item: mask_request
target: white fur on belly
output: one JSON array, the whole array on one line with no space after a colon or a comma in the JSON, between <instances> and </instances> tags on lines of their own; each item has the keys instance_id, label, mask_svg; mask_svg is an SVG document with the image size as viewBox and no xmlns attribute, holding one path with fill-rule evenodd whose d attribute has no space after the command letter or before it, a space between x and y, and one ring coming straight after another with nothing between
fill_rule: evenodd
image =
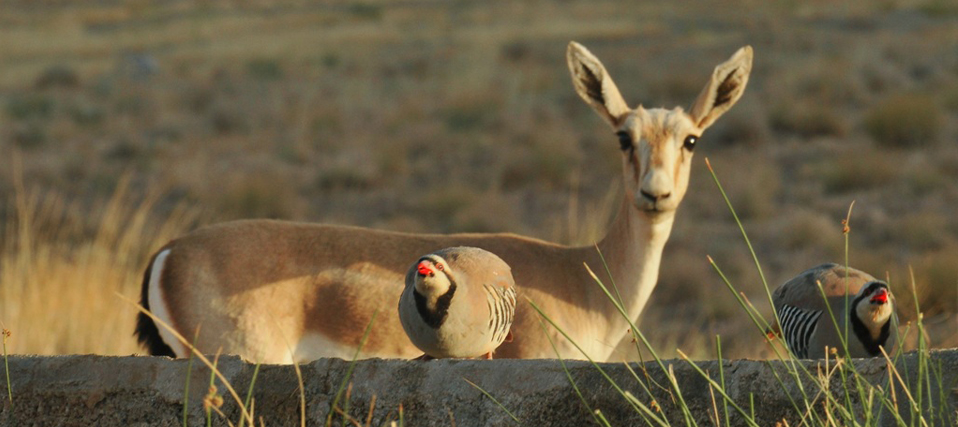
<instances>
[{"instance_id":1,"label":"white fur on belly","mask_svg":"<svg viewBox=\"0 0 958 427\"><path fill-rule=\"evenodd\" d=\"M157 255L152 266L148 287L148 303L150 311L158 318L170 326L174 326L171 320L169 311L162 293L160 285L160 280L166 259L172 249L165 249ZM158 324L157 328L162 339L173 351L179 357L184 357L188 354L185 346L166 328Z\"/></svg>"},{"instance_id":2,"label":"white fur on belly","mask_svg":"<svg viewBox=\"0 0 958 427\"><path fill-rule=\"evenodd\" d=\"M316 333L305 333L296 346L294 353L294 357L297 362L309 362L319 358L334 357L350 360L355 356L356 348L353 346L346 346L339 342L331 340L322 334ZM376 354L376 357L391 358L401 358L405 356L401 355ZM364 352L360 354L360 358L370 357Z\"/></svg>"}]
</instances>

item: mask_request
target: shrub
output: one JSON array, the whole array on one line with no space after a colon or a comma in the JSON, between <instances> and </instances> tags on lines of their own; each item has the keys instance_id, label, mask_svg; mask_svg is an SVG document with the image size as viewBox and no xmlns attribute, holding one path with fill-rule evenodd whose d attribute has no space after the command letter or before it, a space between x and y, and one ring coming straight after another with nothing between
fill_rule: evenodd
<instances>
[{"instance_id":1,"label":"shrub","mask_svg":"<svg viewBox=\"0 0 958 427\"><path fill-rule=\"evenodd\" d=\"M13 134L13 142L19 147L26 150L39 148L46 144L48 140L48 136L46 127L35 123L16 127Z\"/></svg>"},{"instance_id":2,"label":"shrub","mask_svg":"<svg viewBox=\"0 0 958 427\"><path fill-rule=\"evenodd\" d=\"M382 6L376 4L362 3L354 3L347 7L350 14L359 19L373 21L377 21L382 18L383 10Z\"/></svg>"},{"instance_id":3,"label":"shrub","mask_svg":"<svg viewBox=\"0 0 958 427\"><path fill-rule=\"evenodd\" d=\"M105 118L105 114L102 107L89 103L80 102L74 104L69 107L68 112L74 123L81 126L94 126L102 124Z\"/></svg>"},{"instance_id":4,"label":"shrub","mask_svg":"<svg viewBox=\"0 0 958 427\"><path fill-rule=\"evenodd\" d=\"M247 71L251 77L259 80L270 81L280 80L285 75L282 67L278 60L262 58L250 60L247 64Z\"/></svg>"},{"instance_id":5,"label":"shrub","mask_svg":"<svg viewBox=\"0 0 958 427\"><path fill-rule=\"evenodd\" d=\"M48 67L40 73L34 83L34 88L41 90L54 87L69 88L75 88L80 85L80 81L77 71L66 65L61 64Z\"/></svg>"},{"instance_id":6,"label":"shrub","mask_svg":"<svg viewBox=\"0 0 958 427\"><path fill-rule=\"evenodd\" d=\"M844 136L846 132L846 125L841 115L830 108L818 103L790 103L777 106L769 114L769 123L773 130L777 132L792 134L805 138L824 136Z\"/></svg>"},{"instance_id":7,"label":"shrub","mask_svg":"<svg viewBox=\"0 0 958 427\"><path fill-rule=\"evenodd\" d=\"M751 108L746 105L742 110L735 110L716 123L703 137L703 141L711 146L721 147L734 146L748 146L753 147L761 145L772 139L766 116L760 108Z\"/></svg>"},{"instance_id":8,"label":"shrub","mask_svg":"<svg viewBox=\"0 0 958 427\"><path fill-rule=\"evenodd\" d=\"M899 164L893 157L883 153L871 151L864 151L853 154L841 154L829 157L817 166L817 173L827 193L845 193L860 190L866 190L896 182L901 174Z\"/></svg>"},{"instance_id":9,"label":"shrub","mask_svg":"<svg viewBox=\"0 0 958 427\"><path fill-rule=\"evenodd\" d=\"M952 112L958 112L958 84L953 84L950 88L944 89L940 96L941 96L942 100L942 104L944 108Z\"/></svg>"},{"instance_id":10,"label":"shrub","mask_svg":"<svg viewBox=\"0 0 958 427\"><path fill-rule=\"evenodd\" d=\"M215 200L216 212L220 213L225 219L240 218L265 218L294 219L300 216L301 207L296 188L290 185L287 178L269 173L258 172L245 174L238 173L232 177L226 179L224 184Z\"/></svg>"},{"instance_id":11,"label":"shrub","mask_svg":"<svg viewBox=\"0 0 958 427\"><path fill-rule=\"evenodd\" d=\"M929 96L921 94L899 94L892 96L877 104L867 111L864 120L864 128L871 138L881 145L893 147L914 147L925 146L934 142L940 132L942 124L941 116L933 99Z\"/></svg>"},{"instance_id":12,"label":"shrub","mask_svg":"<svg viewBox=\"0 0 958 427\"><path fill-rule=\"evenodd\" d=\"M54 99L46 96L37 95L15 96L7 102L6 109L7 115L12 118L22 120L32 118L49 118L53 113L55 105Z\"/></svg>"},{"instance_id":13,"label":"shrub","mask_svg":"<svg viewBox=\"0 0 958 427\"><path fill-rule=\"evenodd\" d=\"M841 224L818 211L809 209L802 209L789 214L786 219L786 224L781 228L781 232L778 236L778 242L786 249L794 251L805 250L813 250L819 253L823 252L831 259L842 253L843 242L832 236L840 236Z\"/></svg>"},{"instance_id":14,"label":"shrub","mask_svg":"<svg viewBox=\"0 0 958 427\"><path fill-rule=\"evenodd\" d=\"M949 239L947 231L948 218L938 213L930 212L917 212L903 216L892 224L889 230L890 237L902 247L898 249L909 249L916 252L934 251L942 248Z\"/></svg>"}]
</instances>

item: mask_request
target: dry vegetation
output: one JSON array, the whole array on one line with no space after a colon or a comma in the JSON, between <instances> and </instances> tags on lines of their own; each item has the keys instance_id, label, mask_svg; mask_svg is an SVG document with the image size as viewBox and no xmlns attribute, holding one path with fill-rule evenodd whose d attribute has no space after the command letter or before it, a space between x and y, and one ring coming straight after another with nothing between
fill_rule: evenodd
<instances>
[{"instance_id":1,"label":"dry vegetation","mask_svg":"<svg viewBox=\"0 0 958 427\"><path fill-rule=\"evenodd\" d=\"M170 0L56 4L8 1L0 10L0 186L5 202L0 208L0 321L14 333L7 348L17 353L133 353L133 310L113 294L136 296L146 256L168 238L198 225L235 218L267 217L361 225L409 231L510 231L566 243L589 243L602 233L620 173L615 138L573 92L562 55L569 39L581 41L603 59L629 102L670 106L690 103L713 66L743 44L753 44L757 59L744 99L702 139L691 184L664 257L660 282L641 325L667 357L677 346L694 356L707 358L714 334L720 334L728 357L760 357L768 353L706 260L709 254L756 304L764 294L750 257L702 162L708 156L743 218L772 287L815 263L845 259L840 223L853 199L850 264L889 279L900 300L907 303L910 266L935 347L958 346L958 115L958 7L939 0L864 2L853 5L826 1L705 3L580 1L550 2L272 2L255 5ZM915 318L911 304L901 304L904 320Z\"/></svg>"}]
</instances>

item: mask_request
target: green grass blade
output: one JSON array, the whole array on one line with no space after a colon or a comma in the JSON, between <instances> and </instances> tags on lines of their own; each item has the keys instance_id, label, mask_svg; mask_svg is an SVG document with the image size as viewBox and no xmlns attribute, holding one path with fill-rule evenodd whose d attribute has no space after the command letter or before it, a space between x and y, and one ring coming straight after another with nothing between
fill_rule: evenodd
<instances>
[{"instance_id":1,"label":"green grass blade","mask_svg":"<svg viewBox=\"0 0 958 427\"><path fill-rule=\"evenodd\" d=\"M672 388L676 391L675 395L679 401L679 406L682 410L686 420L687 425L697 425L697 423L692 415L676 382L669 374L669 371L650 343L636 326L622 305L618 303L604 284L595 274L586 263L584 266L592 278L613 304L619 312L622 317L627 321L633 334L639 338L650 352L662 371L669 378ZM606 263L603 254L599 252L600 258L604 264Z\"/></svg>"},{"instance_id":2,"label":"green grass blade","mask_svg":"<svg viewBox=\"0 0 958 427\"><path fill-rule=\"evenodd\" d=\"M808 396L801 381L800 372L811 378L812 374L806 369L804 365L798 362L791 350L786 346L788 353L787 357L781 354L778 348L773 345L768 337L765 333L768 327L768 323L744 300L711 257L707 257L713 268L719 275L756 326L759 332L763 334L767 342L773 349L779 360L786 364L792 378L796 383L806 404L809 405ZM796 401L792 398L790 393L787 393L787 388L784 381L775 369L768 364L781 388L786 394L797 413L802 413ZM766 326L762 326L763 322Z\"/></svg>"},{"instance_id":3,"label":"green grass blade","mask_svg":"<svg viewBox=\"0 0 958 427\"><path fill-rule=\"evenodd\" d=\"M719 375L722 389L724 390L726 386L724 371L724 363L722 355L721 340L720 335L716 335L716 350L717 362L719 366ZM725 421L726 427L730 427L730 423L728 409L728 403L723 401L723 410Z\"/></svg>"},{"instance_id":4,"label":"green grass blade","mask_svg":"<svg viewBox=\"0 0 958 427\"><path fill-rule=\"evenodd\" d=\"M552 338L546 333L547 337L557 356L557 358L567 378L572 386L574 391L586 409L593 418L595 422L599 425L607 427L612 427L607 421L603 423L601 418L597 416L597 412L592 409L582 394L578 386L567 367L564 360L559 353ZM544 332L546 330L544 325L541 319L538 319Z\"/></svg>"},{"instance_id":5,"label":"green grass blade","mask_svg":"<svg viewBox=\"0 0 958 427\"><path fill-rule=\"evenodd\" d=\"M210 378L209 385L209 390L213 390L215 383L216 374L215 374L218 363L219 354L218 352L213 361ZM211 417L212 413L211 408L207 407L205 408L206 416L206 423L207 427L211 427Z\"/></svg>"},{"instance_id":6,"label":"green grass blade","mask_svg":"<svg viewBox=\"0 0 958 427\"><path fill-rule=\"evenodd\" d=\"M373 313L373 314L369 323L366 328L359 344L350 363L345 376L337 391L334 399L330 406L326 421L326 425L328 426L332 425L332 418L335 413L335 409L338 408L339 401L342 397L351 376L354 370L358 359L371 331L373 324L378 314L378 310ZM400 421L402 420L402 416L400 414Z\"/></svg>"},{"instance_id":7,"label":"green grass blade","mask_svg":"<svg viewBox=\"0 0 958 427\"><path fill-rule=\"evenodd\" d=\"M736 223L749 250L763 285L767 293L768 301L773 311L774 318L779 319L778 314L772 302L772 294L757 256L748 236L728 197L721 184L707 157L705 163L713 179Z\"/></svg>"},{"instance_id":8,"label":"green grass blade","mask_svg":"<svg viewBox=\"0 0 958 427\"><path fill-rule=\"evenodd\" d=\"M611 271L600 249L596 243L594 246L602 261L604 268L609 279L612 287L615 292L616 300L619 306L624 307L625 303L620 293Z\"/></svg>"},{"instance_id":9,"label":"green grass blade","mask_svg":"<svg viewBox=\"0 0 958 427\"><path fill-rule=\"evenodd\" d=\"M679 356L716 390L722 395L725 401L733 406L743 417L749 426L759 427L757 423L754 420L754 412L750 415L742 408L726 393L725 389L708 376L708 374L692 361L680 350L678 350Z\"/></svg>"},{"instance_id":10,"label":"green grass blade","mask_svg":"<svg viewBox=\"0 0 958 427\"><path fill-rule=\"evenodd\" d=\"M189 392L189 388L194 358L191 353L188 364L188 368L186 376L184 393L183 416L182 414L183 422L183 427L188 427L188 414Z\"/></svg>"},{"instance_id":11,"label":"green grass blade","mask_svg":"<svg viewBox=\"0 0 958 427\"><path fill-rule=\"evenodd\" d=\"M464 377L462 377L463 380L479 391L484 395L491 400L517 423L521 424L518 418L494 397L485 390L476 384L469 380Z\"/></svg>"},{"instance_id":12,"label":"green grass blade","mask_svg":"<svg viewBox=\"0 0 958 427\"><path fill-rule=\"evenodd\" d=\"M257 362L254 367L254 371L252 376L245 400L244 407L249 408L253 393L254 388L260 367L261 366L260 362ZM241 418L239 425L239 427L244 427L245 423L245 420ZM251 427L255 427L252 422L251 423Z\"/></svg>"},{"instance_id":13,"label":"green grass blade","mask_svg":"<svg viewBox=\"0 0 958 427\"><path fill-rule=\"evenodd\" d=\"M8 394L8 399L12 404L12 389L11 384L7 350L6 345L7 341L11 334L12 333L8 330L4 328L0 331L1 336L0 341L2 341L2 345L4 361L5 371L6 383Z\"/></svg>"},{"instance_id":14,"label":"green grass blade","mask_svg":"<svg viewBox=\"0 0 958 427\"><path fill-rule=\"evenodd\" d=\"M183 422L183 427L188 427L188 409L189 397L190 383L193 364L195 359L193 351L191 350L188 364L188 368L186 376L184 395ZM198 340L199 328L197 328L194 337L194 347L197 340Z\"/></svg>"},{"instance_id":15,"label":"green grass blade","mask_svg":"<svg viewBox=\"0 0 958 427\"><path fill-rule=\"evenodd\" d=\"M227 391L232 399L236 402L239 407L241 417L247 418L251 425L255 423L236 391L228 381L202 353L198 352L191 342L183 337L181 334L167 323L142 306L138 303L133 301L121 294L115 292L115 295L134 307L141 313L149 317L157 326L167 330L181 343L192 351L193 351L197 358L212 370L214 374L222 381L224 387Z\"/></svg>"},{"instance_id":16,"label":"green grass blade","mask_svg":"<svg viewBox=\"0 0 958 427\"><path fill-rule=\"evenodd\" d=\"M600 425L608 426L608 424L602 424L582 394L566 365L553 340L541 318L537 318L538 321L543 332L546 336L551 345L562 368L574 391L595 421Z\"/></svg>"},{"instance_id":17,"label":"green grass blade","mask_svg":"<svg viewBox=\"0 0 958 427\"><path fill-rule=\"evenodd\" d=\"M632 368L628 363L623 363L623 364L646 394L651 400L652 404L657 406L661 408L661 405L658 401L653 394L651 390L651 385L648 385L642 381L636 372ZM668 390L666 388L661 386L657 381L652 380L645 369L644 364L640 365L641 366L644 374L650 381L655 383L658 387L664 390Z\"/></svg>"},{"instance_id":18,"label":"green grass blade","mask_svg":"<svg viewBox=\"0 0 958 427\"><path fill-rule=\"evenodd\" d=\"M600 374L619 394L625 397L626 393L580 346L562 329L532 301L528 302L539 315L540 319L544 320L554 328L585 357ZM658 419L660 425L669 425L666 421L659 419L654 414L647 406L640 402L635 402L625 399L632 405L634 410L639 413L651 414L653 417ZM553 345L554 349L558 352L557 348ZM564 362L562 362L564 369L565 367Z\"/></svg>"}]
</instances>

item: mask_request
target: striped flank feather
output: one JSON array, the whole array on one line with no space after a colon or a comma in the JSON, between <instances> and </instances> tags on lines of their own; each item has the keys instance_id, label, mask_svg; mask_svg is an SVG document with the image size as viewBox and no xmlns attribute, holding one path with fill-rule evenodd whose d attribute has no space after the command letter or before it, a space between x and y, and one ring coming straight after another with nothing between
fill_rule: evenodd
<instances>
[{"instance_id":1,"label":"striped flank feather","mask_svg":"<svg viewBox=\"0 0 958 427\"><path fill-rule=\"evenodd\" d=\"M808 357L809 343L810 339L817 327L818 321L822 314L822 311L816 310L807 310L788 305L784 305L779 314L782 333L786 343L795 356L803 359Z\"/></svg>"},{"instance_id":2,"label":"striped flank feather","mask_svg":"<svg viewBox=\"0 0 958 427\"><path fill-rule=\"evenodd\" d=\"M515 288L506 288L488 284L484 284L490 316L489 323L489 327L493 334L493 342L502 343L505 339L509 332L514 319L516 300L516 293Z\"/></svg>"}]
</instances>

